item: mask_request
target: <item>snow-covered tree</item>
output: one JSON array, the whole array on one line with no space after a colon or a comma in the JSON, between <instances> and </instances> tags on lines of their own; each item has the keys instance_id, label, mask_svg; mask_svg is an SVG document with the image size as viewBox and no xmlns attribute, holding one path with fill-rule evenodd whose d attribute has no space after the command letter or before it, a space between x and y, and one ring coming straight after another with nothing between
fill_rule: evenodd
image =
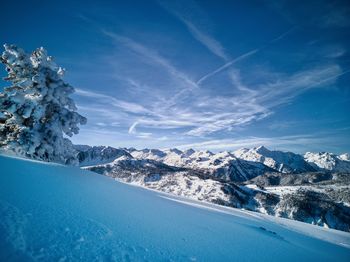
<instances>
[{"instance_id":1,"label":"snow-covered tree","mask_svg":"<svg viewBox=\"0 0 350 262\"><path fill-rule=\"evenodd\" d=\"M32 54L28 54L16 46L12 45L4 45L5 49L0 59L5 66L9 76L3 79L13 82L11 86L4 89L4 92L0 93L0 148L13 151L17 154L40 160L57 162L67 164L76 164L76 152L71 142L66 136L71 136L78 133L79 129L78 124L86 124L86 118L77 113L74 101L68 96L74 92L73 87L62 80L64 70L55 64L44 48L38 48Z\"/></svg>"}]
</instances>

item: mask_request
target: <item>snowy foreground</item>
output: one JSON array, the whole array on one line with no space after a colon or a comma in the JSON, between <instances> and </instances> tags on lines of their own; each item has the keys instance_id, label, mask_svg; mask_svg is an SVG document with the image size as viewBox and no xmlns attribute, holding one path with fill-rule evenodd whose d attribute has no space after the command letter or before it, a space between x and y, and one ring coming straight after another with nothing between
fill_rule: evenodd
<instances>
[{"instance_id":1,"label":"snowy foreground","mask_svg":"<svg viewBox=\"0 0 350 262\"><path fill-rule=\"evenodd\" d=\"M350 233L322 228L295 221L272 217L260 214L206 204L132 186L118 182L113 182L110 178L77 168L0 156L0 261L28 261L32 260L59 261L83 260L120 261L269 261L348 261L350 254Z\"/></svg>"}]
</instances>

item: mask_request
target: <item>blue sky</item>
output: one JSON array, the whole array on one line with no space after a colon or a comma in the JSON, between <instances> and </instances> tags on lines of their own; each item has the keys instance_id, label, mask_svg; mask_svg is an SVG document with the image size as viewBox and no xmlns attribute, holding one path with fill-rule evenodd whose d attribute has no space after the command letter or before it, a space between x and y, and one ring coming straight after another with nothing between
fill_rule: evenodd
<instances>
[{"instance_id":1,"label":"blue sky","mask_svg":"<svg viewBox=\"0 0 350 262\"><path fill-rule=\"evenodd\" d=\"M29 52L37 47L44 46L60 66L67 69L65 80L76 88L75 98L80 113L88 118L88 125L82 126L80 134L71 139L76 143L143 148L165 148L169 147L190 148L203 148L215 151L255 146L263 144L272 149L292 150L301 153L307 151L328 151L339 153L350 151L350 54L350 4L344 1L158 1L7 1L2 4L0 42L17 44ZM1 81L1 87L6 86L7 82ZM2 69L1 76L6 74Z\"/></svg>"}]
</instances>

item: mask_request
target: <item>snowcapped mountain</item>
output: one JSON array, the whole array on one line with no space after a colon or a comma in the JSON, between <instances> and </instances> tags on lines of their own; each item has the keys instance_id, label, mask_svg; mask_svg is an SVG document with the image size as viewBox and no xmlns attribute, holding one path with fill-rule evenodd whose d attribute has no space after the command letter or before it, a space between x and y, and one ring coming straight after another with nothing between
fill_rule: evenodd
<instances>
[{"instance_id":1,"label":"snowcapped mountain","mask_svg":"<svg viewBox=\"0 0 350 262\"><path fill-rule=\"evenodd\" d=\"M346 161L350 161L350 154L349 153L345 153L340 155L337 157L341 160Z\"/></svg>"},{"instance_id":2,"label":"snowcapped mountain","mask_svg":"<svg viewBox=\"0 0 350 262\"><path fill-rule=\"evenodd\" d=\"M313 167L304 160L303 156L290 152L275 151L271 151L263 146L250 149L245 148L234 151L233 154L238 158L254 162L259 162L279 172L284 173L296 173L309 172L316 171Z\"/></svg>"},{"instance_id":3,"label":"snowcapped mountain","mask_svg":"<svg viewBox=\"0 0 350 262\"><path fill-rule=\"evenodd\" d=\"M267 193L250 189L224 180L193 169L181 167L176 167L167 165L159 161L148 159L138 159L122 156L110 163L94 166L85 167L85 169L114 178L121 181L153 189L186 197L197 200L215 203L222 205L240 208L267 213L271 213L272 209L272 199L274 204L278 203L278 199L268 195Z\"/></svg>"},{"instance_id":4,"label":"snowcapped mountain","mask_svg":"<svg viewBox=\"0 0 350 262\"><path fill-rule=\"evenodd\" d=\"M315 153L307 152L304 156L305 160L316 169L319 170L327 170L337 172L350 172L350 163L349 154L345 153L347 154L338 155L326 152Z\"/></svg>"},{"instance_id":5,"label":"snowcapped mountain","mask_svg":"<svg viewBox=\"0 0 350 262\"><path fill-rule=\"evenodd\" d=\"M229 197L222 189L222 183L209 179L204 179L197 176L192 172L183 168L169 166L158 161L147 159L140 159L121 157L111 163L85 168L91 171L111 177L121 181L161 191L200 200L204 200L210 202L225 202L228 206L230 201Z\"/></svg>"},{"instance_id":6,"label":"snowcapped mountain","mask_svg":"<svg viewBox=\"0 0 350 262\"><path fill-rule=\"evenodd\" d=\"M130 152L133 157L137 159L147 159L159 161L170 166L181 167L199 171L211 177L215 177L227 181L244 181L268 172L274 171L274 170L258 162L247 161L243 159L239 159L231 153L226 151L215 154L209 151L195 151L191 149L183 151L176 149L163 150L165 151L150 149L145 149L140 151L134 150Z\"/></svg>"},{"instance_id":7,"label":"snowcapped mountain","mask_svg":"<svg viewBox=\"0 0 350 262\"><path fill-rule=\"evenodd\" d=\"M279 200L274 208L275 216L279 216L301 221L306 221L310 223L346 231L350 231L350 178L349 174L343 173L317 172L311 172L309 173L294 174L272 173L265 174L249 181L245 182L246 186L253 189L260 189L266 193L270 193L278 196Z\"/></svg>"},{"instance_id":8,"label":"snowcapped mountain","mask_svg":"<svg viewBox=\"0 0 350 262\"><path fill-rule=\"evenodd\" d=\"M322 170L338 172L350 172L350 167L349 154L344 154L339 156L329 153L307 153L303 156L290 152L274 151L270 150L263 146L248 149L244 148L231 152L226 151L217 153L213 153L209 151L197 151L190 149L183 151L176 149L168 149L164 150L154 149L147 149L137 150L133 148L129 149L118 149L111 147L98 146L93 147L80 145L75 147L79 151L78 158L81 166L90 166L109 163L121 156L125 156L130 159L132 158L140 160L151 160L156 161L171 167L184 168L199 172L209 177L221 180L236 182L245 181L264 174L268 172L295 173L313 172L318 170Z\"/></svg>"},{"instance_id":9,"label":"snowcapped mountain","mask_svg":"<svg viewBox=\"0 0 350 262\"><path fill-rule=\"evenodd\" d=\"M78 152L77 159L78 157L79 165L82 166L90 166L95 165L112 162L112 161L121 156L131 156L128 152L123 149L119 149L108 146L95 146L79 145L75 145L75 148Z\"/></svg>"},{"instance_id":10,"label":"snowcapped mountain","mask_svg":"<svg viewBox=\"0 0 350 262\"><path fill-rule=\"evenodd\" d=\"M88 166L84 168L98 173L113 177L117 177L125 182L134 183L141 181L139 180L148 181L159 180L162 175L172 174L176 172L181 172L185 170L184 168L169 166L159 161L148 159L136 159L131 156L124 155L119 157L113 161L109 163L92 166Z\"/></svg>"}]
</instances>

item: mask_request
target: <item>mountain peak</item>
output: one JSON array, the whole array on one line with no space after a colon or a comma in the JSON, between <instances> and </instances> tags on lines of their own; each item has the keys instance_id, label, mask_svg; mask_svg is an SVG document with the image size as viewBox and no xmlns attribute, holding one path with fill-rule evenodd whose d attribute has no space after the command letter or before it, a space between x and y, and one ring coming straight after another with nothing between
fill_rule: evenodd
<instances>
[{"instance_id":1,"label":"mountain peak","mask_svg":"<svg viewBox=\"0 0 350 262\"><path fill-rule=\"evenodd\" d=\"M271 151L264 146L262 145L255 148L255 149L257 152L262 154L266 152L270 152Z\"/></svg>"},{"instance_id":2,"label":"mountain peak","mask_svg":"<svg viewBox=\"0 0 350 262\"><path fill-rule=\"evenodd\" d=\"M315 167L315 168L323 170L327 170L339 172L349 172L350 168L350 161L349 154L336 155L336 154L325 152L321 152L317 153L307 152L304 156L305 160Z\"/></svg>"},{"instance_id":3,"label":"mountain peak","mask_svg":"<svg viewBox=\"0 0 350 262\"><path fill-rule=\"evenodd\" d=\"M180 155L184 153L180 150L176 148L172 148L170 149L169 150L169 151L174 153L178 155Z\"/></svg>"},{"instance_id":4,"label":"mountain peak","mask_svg":"<svg viewBox=\"0 0 350 262\"><path fill-rule=\"evenodd\" d=\"M189 149L188 149L183 152L185 155L186 156L188 157L195 153L195 150L191 148Z\"/></svg>"}]
</instances>

